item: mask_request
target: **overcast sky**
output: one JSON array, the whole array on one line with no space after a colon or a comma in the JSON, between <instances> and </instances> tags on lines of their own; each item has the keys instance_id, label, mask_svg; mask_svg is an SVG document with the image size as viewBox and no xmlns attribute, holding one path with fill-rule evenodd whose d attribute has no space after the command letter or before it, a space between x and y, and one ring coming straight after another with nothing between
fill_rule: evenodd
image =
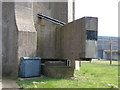
<instances>
[{"instance_id":1,"label":"overcast sky","mask_svg":"<svg viewBox=\"0 0 120 90\"><path fill-rule=\"evenodd\" d=\"M74 0L76 1L75 6L75 17L76 19L80 18L84 16L89 16L98 17L98 35L101 36L118 36L118 1L120 0Z\"/></svg>"}]
</instances>

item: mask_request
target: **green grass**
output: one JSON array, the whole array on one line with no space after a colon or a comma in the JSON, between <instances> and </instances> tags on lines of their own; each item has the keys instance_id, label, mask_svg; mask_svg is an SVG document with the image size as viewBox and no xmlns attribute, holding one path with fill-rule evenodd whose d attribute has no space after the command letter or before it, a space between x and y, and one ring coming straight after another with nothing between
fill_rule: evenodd
<instances>
[{"instance_id":1,"label":"green grass","mask_svg":"<svg viewBox=\"0 0 120 90\"><path fill-rule=\"evenodd\" d=\"M21 81L17 80L18 85L22 88L117 88L118 86L118 62L116 61L115 60L111 66L109 63L109 61L93 61L92 63L85 61L87 62L82 62L82 67L81 65L80 71L76 71L75 69L75 74L73 78L52 78L46 77L40 78L36 78L24 80Z\"/></svg>"}]
</instances>

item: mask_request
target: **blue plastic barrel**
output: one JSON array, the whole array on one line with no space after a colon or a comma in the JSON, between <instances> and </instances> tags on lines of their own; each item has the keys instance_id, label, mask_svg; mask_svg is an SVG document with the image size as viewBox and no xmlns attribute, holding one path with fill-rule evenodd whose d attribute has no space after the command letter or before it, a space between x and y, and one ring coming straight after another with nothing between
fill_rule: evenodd
<instances>
[{"instance_id":1,"label":"blue plastic barrel","mask_svg":"<svg viewBox=\"0 0 120 90\"><path fill-rule=\"evenodd\" d=\"M41 58L39 57L22 57L20 58L20 62L19 73L20 77L31 77L40 76L41 72L41 64L40 66L41 62Z\"/></svg>"}]
</instances>

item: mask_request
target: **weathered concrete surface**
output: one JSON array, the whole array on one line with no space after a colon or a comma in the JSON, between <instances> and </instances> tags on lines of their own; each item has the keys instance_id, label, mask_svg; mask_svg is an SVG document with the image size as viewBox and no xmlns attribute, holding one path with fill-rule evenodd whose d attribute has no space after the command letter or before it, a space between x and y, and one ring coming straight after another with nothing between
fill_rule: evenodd
<instances>
[{"instance_id":1,"label":"weathered concrete surface","mask_svg":"<svg viewBox=\"0 0 120 90\"><path fill-rule=\"evenodd\" d=\"M56 45L56 47L61 48L58 51L60 55L57 56L61 56L59 58L74 60L74 59L87 58L92 58L96 57L97 48L96 45L96 41L92 40L88 41L87 38L87 30L97 31L97 18L95 17L84 17L80 19L79 19L65 25L59 29L57 31L57 37L59 41L58 42Z\"/></svg>"},{"instance_id":2,"label":"weathered concrete surface","mask_svg":"<svg viewBox=\"0 0 120 90\"><path fill-rule=\"evenodd\" d=\"M58 25L57 25L43 19L38 19L37 15L38 13L42 13L46 15L59 20L67 23L68 21L68 6L67 2L46 2L42 3L38 2L39 3L33 3L33 9L34 17L35 27L37 31L37 56L39 56L45 58L56 58L56 36L55 38L56 32L56 27L60 26Z\"/></svg>"},{"instance_id":3,"label":"weathered concrete surface","mask_svg":"<svg viewBox=\"0 0 120 90\"><path fill-rule=\"evenodd\" d=\"M18 69L18 60L16 59L18 59L17 55L18 57L18 51L17 53L18 47L18 39L17 41L18 37L16 36L18 36L16 23L15 22L15 14L14 7L14 3L10 2L3 2L2 5L2 66L3 76L16 76L18 72L17 73Z\"/></svg>"},{"instance_id":4,"label":"weathered concrete surface","mask_svg":"<svg viewBox=\"0 0 120 90\"><path fill-rule=\"evenodd\" d=\"M46 76L51 77L73 77L74 75L74 68L73 67L65 66L47 66L47 65L43 67L43 72L44 70L43 74Z\"/></svg>"},{"instance_id":5,"label":"weathered concrete surface","mask_svg":"<svg viewBox=\"0 0 120 90\"><path fill-rule=\"evenodd\" d=\"M3 72L3 76L11 76L13 77L18 76L19 58L20 57L28 56L29 57L36 56L37 40L37 33L34 26L33 15L32 3L20 3L4 2L2 6L3 13L2 14L2 47L3 50L2 51L3 56L2 57Z\"/></svg>"},{"instance_id":6,"label":"weathered concrete surface","mask_svg":"<svg viewBox=\"0 0 120 90\"><path fill-rule=\"evenodd\" d=\"M35 16L39 13L42 13L51 17L67 23L69 19L68 10L68 6L67 2L59 2L61 3L55 2L57 3L52 2L48 3L46 2L42 3L38 2L39 3L33 3L33 4L29 2L20 3L22 2L16 3L4 2L2 6L3 13L1 14L3 15L2 20L3 18L2 27L2 50L2 57L3 63L2 61L3 67L3 77L4 75L9 76L17 76L18 74L19 57L28 56L33 57L31 56L36 56L36 52L37 52L37 56L44 58L58 58L56 57L59 53L56 46L56 29L59 25L54 24L48 21L43 20L37 18L39 17ZM72 20L72 16L70 16L71 21ZM56 53L57 50L57 54Z\"/></svg>"},{"instance_id":7,"label":"weathered concrete surface","mask_svg":"<svg viewBox=\"0 0 120 90\"><path fill-rule=\"evenodd\" d=\"M60 49L59 55L60 53L59 57L60 56L59 58L66 58L71 60L72 58L72 60L80 58L79 57L79 53L83 53L83 54L85 53L80 51L84 51L84 44L85 40L82 39L82 34L83 36L84 32L82 32L80 24L81 26L82 22L81 20L77 21L79 20L75 21L74 21L63 26L60 30L57 36L57 38L59 38L60 41L59 44L56 45L61 48ZM58 37L59 35L61 37ZM83 43L80 43L81 42Z\"/></svg>"},{"instance_id":8,"label":"weathered concrete surface","mask_svg":"<svg viewBox=\"0 0 120 90\"><path fill-rule=\"evenodd\" d=\"M68 9L68 3L66 2L56 2L54 3L55 2L51 3L51 8L50 6L51 10L51 16L56 19L57 19L66 23L68 23L68 19L69 19L68 15L68 11L69 7Z\"/></svg>"},{"instance_id":9,"label":"weathered concrete surface","mask_svg":"<svg viewBox=\"0 0 120 90\"><path fill-rule=\"evenodd\" d=\"M28 2L26 3L15 3L15 13L16 23L18 30L18 57L26 57L24 56L32 57L36 56L37 42L37 33L35 29L33 18L33 14L32 3Z\"/></svg>"},{"instance_id":10,"label":"weathered concrete surface","mask_svg":"<svg viewBox=\"0 0 120 90\"><path fill-rule=\"evenodd\" d=\"M98 54L96 53L98 53L97 46L97 41L95 40L86 40L85 46L86 44L85 49L85 58L97 58ZM84 30L98 31L98 18L94 17L93 18L91 17L87 17L89 18L85 18L85 29Z\"/></svg>"},{"instance_id":11,"label":"weathered concrete surface","mask_svg":"<svg viewBox=\"0 0 120 90\"><path fill-rule=\"evenodd\" d=\"M54 58L55 54L55 50L54 46L55 40L54 36L55 32L54 34L55 28L56 26L54 25L52 25L54 24L50 22L42 19L43 20L39 19L38 19L37 15L38 13L42 13L46 15L51 16L51 13L49 9L49 3L47 2L42 3L38 2L39 3L33 3L33 11L34 17L35 27L37 31L37 56L44 58Z\"/></svg>"},{"instance_id":12,"label":"weathered concrete surface","mask_svg":"<svg viewBox=\"0 0 120 90\"><path fill-rule=\"evenodd\" d=\"M86 56L85 57L93 58L97 58L97 52L98 54L97 45L97 41L86 40L86 49L85 53L86 51Z\"/></svg>"},{"instance_id":13,"label":"weathered concrete surface","mask_svg":"<svg viewBox=\"0 0 120 90\"><path fill-rule=\"evenodd\" d=\"M98 18L96 17L84 17L83 19L85 20L83 21L85 25L85 27L83 27L85 31L86 30L90 30L97 31L98 29Z\"/></svg>"}]
</instances>

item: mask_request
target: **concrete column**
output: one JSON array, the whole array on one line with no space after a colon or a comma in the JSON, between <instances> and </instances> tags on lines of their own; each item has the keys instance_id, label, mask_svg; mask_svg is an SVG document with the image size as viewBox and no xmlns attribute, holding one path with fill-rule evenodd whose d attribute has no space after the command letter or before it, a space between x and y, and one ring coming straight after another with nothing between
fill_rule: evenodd
<instances>
[{"instance_id":1,"label":"concrete column","mask_svg":"<svg viewBox=\"0 0 120 90\"><path fill-rule=\"evenodd\" d=\"M17 38L18 40L17 35L18 37L17 29L15 21L15 14L14 3L12 2L3 2L2 5L2 71L3 77L6 76L13 76L13 77L17 76L18 72L18 59L17 61L18 51L17 53L18 49L18 43Z\"/></svg>"},{"instance_id":2,"label":"concrete column","mask_svg":"<svg viewBox=\"0 0 120 90\"><path fill-rule=\"evenodd\" d=\"M2 2L0 0L0 80L2 77Z\"/></svg>"},{"instance_id":3,"label":"concrete column","mask_svg":"<svg viewBox=\"0 0 120 90\"><path fill-rule=\"evenodd\" d=\"M73 4L74 0L68 0L68 22L72 22L74 19L74 13L75 15L74 10L74 2Z\"/></svg>"},{"instance_id":4,"label":"concrete column","mask_svg":"<svg viewBox=\"0 0 120 90\"><path fill-rule=\"evenodd\" d=\"M36 56L37 40L37 33L35 29L33 18L33 7L31 2L25 2L23 3L15 3L15 13L16 23L18 30L18 58L21 57L32 57Z\"/></svg>"},{"instance_id":5,"label":"concrete column","mask_svg":"<svg viewBox=\"0 0 120 90\"><path fill-rule=\"evenodd\" d=\"M80 70L80 61L75 60L75 70Z\"/></svg>"},{"instance_id":6,"label":"concrete column","mask_svg":"<svg viewBox=\"0 0 120 90\"><path fill-rule=\"evenodd\" d=\"M34 26L33 18L33 14L32 3L28 2L20 3L22 2L17 3L9 2L4 2L2 5L2 62L3 76L10 76L14 77L18 76L19 64L19 57L32 57L36 56L37 38L37 33Z\"/></svg>"}]
</instances>

